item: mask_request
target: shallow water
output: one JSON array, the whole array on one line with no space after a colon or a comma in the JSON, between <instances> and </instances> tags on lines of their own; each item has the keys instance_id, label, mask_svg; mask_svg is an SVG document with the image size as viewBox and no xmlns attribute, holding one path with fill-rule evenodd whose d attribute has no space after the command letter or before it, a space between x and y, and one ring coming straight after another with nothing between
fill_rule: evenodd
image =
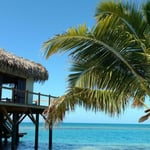
<instances>
[{"instance_id":1,"label":"shallow water","mask_svg":"<svg viewBox=\"0 0 150 150\"><path fill-rule=\"evenodd\" d=\"M63 123L65 124L61 124L53 129L53 150L150 150L150 125L136 124L135 125L131 124L81 124ZM20 132L27 132L27 135L20 139L20 142L18 146L18 150L30 150L34 149L34 127L32 123L23 123L20 128ZM48 130L41 122L40 126L39 135L39 150L47 150L48 148ZM9 150L10 148L10 144L7 144L9 145L2 148L0 149L4 150Z\"/></svg>"}]
</instances>

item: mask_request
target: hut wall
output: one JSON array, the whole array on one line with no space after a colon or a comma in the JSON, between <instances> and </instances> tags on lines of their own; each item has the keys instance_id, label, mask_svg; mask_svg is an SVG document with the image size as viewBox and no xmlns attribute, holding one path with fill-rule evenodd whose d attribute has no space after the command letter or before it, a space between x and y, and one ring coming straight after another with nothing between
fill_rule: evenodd
<instances>
[{"instance_id":1,"label":"hut wall","mask_svg":"<svg viewBox=\"0 0 150 150\"><path fill-rule=\"evenodd\" d=\"M31 91L29 92L33 92L33 88L34 80L33 78L30 78L26 80L26 90ZM32 104L33 102L33 95L34 94L30 93L28 95L28 104Z\"/></svg>"}]
</instances>

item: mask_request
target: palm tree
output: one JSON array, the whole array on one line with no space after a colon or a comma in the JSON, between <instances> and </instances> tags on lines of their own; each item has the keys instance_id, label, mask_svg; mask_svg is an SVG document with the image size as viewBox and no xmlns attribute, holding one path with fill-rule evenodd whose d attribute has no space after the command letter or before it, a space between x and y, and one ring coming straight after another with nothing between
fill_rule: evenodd
<instances>
[{"instance_id":1,"label":"palm tree","mask_svg":"<svg viewBox=\"0 0 150 150\"><path fill-rule=\"evenodd\" d=\"M49 106L48 111L46 111L47 121L51 121L52 116L54 121L58 121L62 120L65 114L66 110L74 110L76 105L80 105L88 109L95 111L103 111L107 114L114 115L119 115L126 107L130 101L133 101L133 106L137 106L139 107L143 106L146 96L150 96L150 66L149 35L150 27L146 20L143 16L143 12L132 3L125 2L125 3L104 2L99 4L96 10L96 17L97 21L91 30L85 24L81 25L77 28L71 28L65 33L58 35L44 43L43 48L46 58L50 57L53 54L68 51L72 59L71 73L68 77L68 88L66 94L60 97Z\"/></svg>"}]
</instances>

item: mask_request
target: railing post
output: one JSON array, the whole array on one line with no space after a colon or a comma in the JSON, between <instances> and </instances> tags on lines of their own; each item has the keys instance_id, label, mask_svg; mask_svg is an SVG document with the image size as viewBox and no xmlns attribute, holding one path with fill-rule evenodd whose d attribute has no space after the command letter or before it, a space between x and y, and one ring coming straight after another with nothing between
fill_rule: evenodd
<instances>
[{"instance_id":1,"label":"railing post","mask_svg":"<svg viewBox=\"0 0 150 150\"><path fill-rule=\"evenodd\" d=\"M51 95L49 95L49 101L48 105L50 105L51 97Z\"/></svg>"},{"instance_id":2,"label":"railing post","mask_svg":"<svg viewBox=\"0 0 150 150\"><path fill-rule=\"evenodd\" d=\"M40 106L40 93L38 93L38 98L37 105Z\"/></svg>"},{"instance_id":3,"label":"railing post","mask_svg":"<svg viewBox=\"0 0 150 150\"><path fill-rule=\"evenodd\" d=\"M28 95L29 93L27 89L25 92L26 93L25 96L26 94L25 99L25 104L27 104L28 100Z\"/></svg>"},{"instance_id":4,"label":"railing post","mask_svg":"<svg viewBox=\"0 0 150 150\"><path fill-rule=\"evenodd\" d=\"M15 99L14 94L14 88L12 88L12 102L13 104L15 100L13 99Z\"/></svg>"}]
</instances>

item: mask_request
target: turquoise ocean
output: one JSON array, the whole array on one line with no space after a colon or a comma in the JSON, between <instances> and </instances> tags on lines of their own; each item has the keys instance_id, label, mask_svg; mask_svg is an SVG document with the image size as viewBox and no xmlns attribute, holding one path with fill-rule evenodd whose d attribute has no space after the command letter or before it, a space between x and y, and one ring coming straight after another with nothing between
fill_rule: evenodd
<instances>
[{"instance_id":1,"label":"turquoise ocean","mask_svg":"<svg viewBox=\"0 0 150 150\"><path fill-rule=\"evenodd\" d=\"M77 123L61 123L53 128L53 150L150 150L150 125L148 124L99 124ZM31 123L22 123L20 127L20 132L24 132L28 133L24 137L20 139L20 142L17 149L20 150L34 150L35 130L34 125ZM44 123L40 123L39 136L39 150L48 150L48 135L49 133L47 128L46 128ZM7 150L11 149L9 143L8 145L0 149L2 150Z\"/></svg>"}]
</instances>

